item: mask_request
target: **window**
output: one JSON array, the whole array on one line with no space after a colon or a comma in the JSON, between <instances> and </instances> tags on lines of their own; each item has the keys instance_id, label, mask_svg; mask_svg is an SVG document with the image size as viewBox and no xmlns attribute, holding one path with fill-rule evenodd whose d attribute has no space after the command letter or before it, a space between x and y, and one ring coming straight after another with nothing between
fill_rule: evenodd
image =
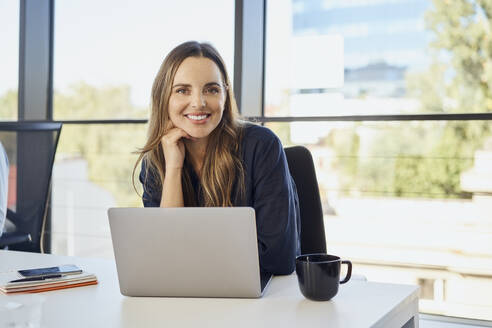
<instances>
[{"instance_id":1,"label":"window","mask_svg":"<svg viewBox=\"0 0 492 328\"><path fill-rule=\"evenodd\" d=\"M191 40L205 41L213 44L221 52L232 77L234 50L234 2L225 0L199 1L125 1L125 3L115 0L101 2L92 0L79 2L67 1L56 2L55 17L54 116L57 120L73 119L114 119L147 118L152 82L166 54L178 44Z\"/></svg>"},{"instance_id":2,"label":"window","mask_svg":"<svg viewBox=\"0 0 492 328\"><path fill-rule=\"evenodd\" d=\"M17 112L18 101L17 99L19 60L19 1L0 1L0 41L2 45L2 51L0 51L0 70L2 78L0 80L0 120L13 120L17 118Z\"/></svg>"},{"instance_id":3,"label":"window","mask_svg":"<svg viewBox=\"0 0 492 328\"><path fill-rule=\"evenodd\" d=\"M132 153L144 144L146 135L146 124L110 124L94 125L64 124L60 138L56 158L53 170L52 215L52 253L57 254L113 258L113 253L106 210L111 207L136 207L141 206L141 200L133 187L131 178L134 165L138 156ZM137 176L135 186L140 194L142 193L138 176L140 166L136 171Z\"/></svg>"},{"instance_id":4,"label":"window","mask_svg":"<svg viewBox=\"0 0 492 328\"><path fill-rule=\"evenodd\" d=\"M310 149L315 160L324 210L328 251L353 260L355 272L374 280L415 283L421 286L420 310L429 313L492 320L492 274L491 218L492 172L492 58L490 51L491 30L487 19L492 13L477 0L467 0L457 7L453 1L407 0L267 0L264 112L263 122L279 135L285 146L302 143ZM54 254L113 258L106 209L113 206L138 206L141 202L130 181L136 155L131 153L145 141L146 125L117 120L147 118L151 83L164 57L175 45L190 39L212 42L223 55L231 76L233 71L234 41L234 1L225 0L197 1L91 1L78 2L57 1L55 10L54 115L55 120L88 120L92 123L67 122L63 129L53 173L52 246ZM0 52L0 119L15 119L17 112L19 1L0 1L0 38L8 51ZM113 123L96 121L109 118ZM412 120L404 114L415 114Z\"/></svg>"},{"instance_id":5,"label":"window","mask_svg":"<svg viewBox=\"0 0 492 328\"><path fill-rule=\"evenodd\" d=\"M282 138L284 145L303 144L310 149L315 161L324 210L328 252L347 257L354 263L354 272L365 275L369 280L419 284L421 288L420 312L492 320L492 301L483 296L492 292L492 275L488 269L492 263L491 195L492 189L492 115L484 120L461 120L441 119L436 114L491 112L492 56L483 41L492 38L484 10L477 1L468 0L461 10L445 1L411 0L315 1L267 1L267 24L264 122ZM456 29L450 29L458 20L468 43L465 48ZM270 117L285 117L284 122L268 122ZM399 115L417 115L412 121Z\"/></svg>"},{"instance_id":6,"label":"window","mask_svg":"<svg viewBox=\"0 0 492 328\"><path fill-rule=\"evenodd\" d=\"M52 250L56 254L113 258L112 248L107 217L107 208L117 206L142 206L141 200L132 185L131 174L138 155L131 153L144 145L147 125L141 124L129 124L117 123L118 119L144 119L148 117L151 86L165 55L178 44L190 40L210 42L217 48L225 60L230 76L233 77L234 39L234 1L225 0L199 1L114 1L57 1L55 11L54 100L54 120L114 120L113 124L65 124L61 136L53 173ZM135 187L140 188L140 183L137 178Z\"/></svg>"}]
</instances>

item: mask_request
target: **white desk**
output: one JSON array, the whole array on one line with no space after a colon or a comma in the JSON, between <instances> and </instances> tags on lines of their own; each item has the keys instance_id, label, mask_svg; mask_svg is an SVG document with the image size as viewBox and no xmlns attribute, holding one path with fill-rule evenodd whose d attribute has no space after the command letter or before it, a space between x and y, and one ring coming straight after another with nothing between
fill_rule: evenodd
<instances>
[{"instance_id":1,"label":"white desk","mask_svg":"<svg viewBox=\"0 0 492 328\"><path fill-rule=\"evenodd\" d=\"M359 281L353 281L341 286L338 294L333 300L326 302L316 302L305 299L299 291L295 274L288 276L274 277L262 299L133 298L120 295L115 265L113 261L18 252L0 250L0 271L16 268L43 267L64 264L76 264L86 271L95 273L99 281L98 285L42 293L23 297L0 295L0 305L12 301L43 298L41 321L41 327L202 327L341 327L345 328L358 327L418 327L418 286L387 284Z\"/></svg>"}]
</instances>

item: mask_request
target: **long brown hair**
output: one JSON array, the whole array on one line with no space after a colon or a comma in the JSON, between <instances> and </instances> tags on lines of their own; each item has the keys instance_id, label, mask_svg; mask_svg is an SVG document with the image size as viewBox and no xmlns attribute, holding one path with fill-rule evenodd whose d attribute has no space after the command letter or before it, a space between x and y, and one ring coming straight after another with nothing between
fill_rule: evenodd
<instances>
[{"instance_id":1,"label":"long brown hair","mask_svg":"<svg viewBox=\"0 0 492 328\"><path fill-rule=\"evenodd\" d=\"M209 137L200 180L202 188L204 205L209 207L218 206L233 206L232 194L242 197L244 190L244 170L240 154L241 152L242 124L234 96L224 62L216 49L209 44L190 41L182 44L173 49L164 60L154 81L152 89L151 115L149 121L147 142L138 152L139 156L133 170L132 180L134 185L135 171L141 161L145 162L144 185L150 183L149 174L152 170L153 182L152 189L157 190L162 189L162 183L166 174L164 154L160 143L163 136L166 132L165 128L170 119L168 111L169 100L175 75L181 63L188 57L204 57L213 61L219 69L226 86L227 94L222 118L219 124L212 132ZM197 206L200 201L195 196L196 192L191 182L191 175L192 165L187 160L188 156L186 154L182 177L183 196L184 206Z\"/></svg>"}]
</instances>

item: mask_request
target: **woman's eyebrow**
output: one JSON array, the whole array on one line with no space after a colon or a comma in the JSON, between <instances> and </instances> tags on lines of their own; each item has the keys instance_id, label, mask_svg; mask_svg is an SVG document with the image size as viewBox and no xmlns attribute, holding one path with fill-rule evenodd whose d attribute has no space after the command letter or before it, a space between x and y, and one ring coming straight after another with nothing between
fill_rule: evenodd
<instances>
[{"instance_id":1,"label":"woman's eyebrow","mask_svg":"<svg viewBox=\"0 0 492 328\"><path fill-rule=\"evenodd\" d=\"M182 83L178 83L172 86L174 87L171 88L182 87L188 87L192 86L190 84Z\"/></svg>"},{"instance_id":2,"label":"woman's eyebrow","mask_svg":"<svg viewBox=\"0 0 492 328\"><path fill-rule=\"evenodd\" d=\"M174 87L171 88L182 87L191 87L191 84L183 83L178 83L172 86ZM214 86L221 86L220 83L213 81L214 82L209 82L205 84L205 87Z\"/></svg>"},{"instance_id":3,"label":"woman's eyebrow","mask_svg":"<svg viewBox=\"0 0 492 328\"><path fill-rule=\"evenodd\" d=\"M209 82L204 85L206 86L211 86L214 85L219 86L221 85L217 82Z\"/></svg>"}]
</instances>

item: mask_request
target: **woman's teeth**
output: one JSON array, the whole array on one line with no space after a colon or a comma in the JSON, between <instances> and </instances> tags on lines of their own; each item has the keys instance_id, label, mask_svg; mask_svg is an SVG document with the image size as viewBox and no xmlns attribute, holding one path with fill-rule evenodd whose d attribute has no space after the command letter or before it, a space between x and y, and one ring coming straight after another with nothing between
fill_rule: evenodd
<instances>
[{"instance_id":1,"label":"woman's teeth","mask_svg":"<svg viewBox=\"0 0 492 328\"><path fill-rule=\"evenodd\" d=\"M208 117L207 116L206 114L204 115L187 115L187 117L193 120L202 120Z\"/></svg>"}]
</instances>

